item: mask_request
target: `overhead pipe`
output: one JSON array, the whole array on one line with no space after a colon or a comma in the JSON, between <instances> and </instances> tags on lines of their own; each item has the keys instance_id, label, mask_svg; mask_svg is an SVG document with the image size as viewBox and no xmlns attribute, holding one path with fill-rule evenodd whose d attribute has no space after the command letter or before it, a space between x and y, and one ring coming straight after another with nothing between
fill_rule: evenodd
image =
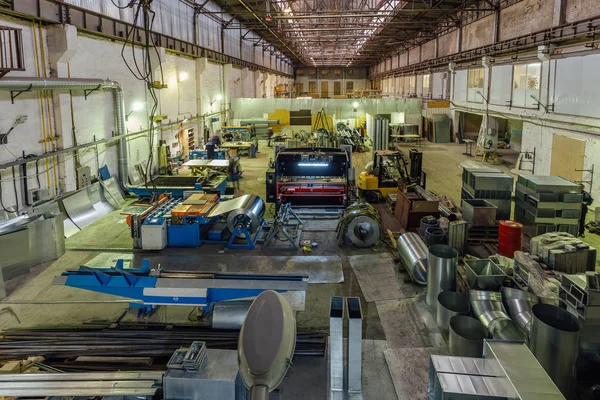
<instances>
[{"instance_id":1,"label":"overhead pipe","mask_svg":"<svg viewBox=\"0 0 600 400\"><path fill-rule=\"evenodd\" d=\"M0 90L7 91L25 91L58 90L109 90L113 92L113 104L115 120L116 133L116 137L120 137L126 134L124 94L122 86L117 82L108 80L96 79L52 78L4 78L0 80ZM122 137L119 141L118 154L118 160L119 178L122 184L126 186L128 181L127 141Z\"/></svg>"}]
</instances>

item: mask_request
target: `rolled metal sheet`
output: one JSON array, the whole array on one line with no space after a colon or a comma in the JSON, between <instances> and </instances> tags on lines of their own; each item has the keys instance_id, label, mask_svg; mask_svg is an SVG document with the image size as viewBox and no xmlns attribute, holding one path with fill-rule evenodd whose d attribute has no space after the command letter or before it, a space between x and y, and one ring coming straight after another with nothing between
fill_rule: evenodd
<instances>
[{"instance_id":1,"label":"rolled metal sheet","mask_svg":"<svg viewBox=\"0 0 600 400\"><path fill-rule=\"evenodd\" d=\"M427 304L435 310L437 310L437 297L440 292L447 290L455 291L456 285L456 269L458 262L458 252L450 246L442 244L435 244L428 248L427 273L427 289L426 298Z\"/></svg>"},{"instance_id":2,"label":"rolled metal sheet","mask_svg":"<svg viewBox=\"0 0 600 400\"><path fill-rule=\"evenodd\" d=\"M409 232L400 236L397 241L397 250L401 258L402 262L412 279L416 282L423 285L427 284L427 257L428 251L427 247L417 233Z\"/></svg>"},{"instance_id":3,"label":"rolled metal sheet","mask_svg":"<svg viewBox=\"0 0 600 400\"><path fill-rule=\"evenodd\" d=\"M88 186L84 189L78 191L60 201L67 215L70 219L79 229L83 229L91 224L103 216L115 210L115 209L104 197L102 193L102 188L98 182Z\"/></svg>"},{"instance_id":4,"label":"rolled metal sheet","mask_svg":"<svg viewBox=\"0 0 600 400\"><path fill-rule=\"evenodd\" d=\"M349 223L347 230L348 236L351 242L358 247L371 247L379 238L381 233L381 229L378 221L369 216L362 215L352 219Z\"/></svg>"},{"instance_id":5,"label":"rolled metal sheet","mask_svg":"<svg viewBox=\"0 0 600 400\"><path fill-rule=\"evenodd\" d=\"M219 302L214 305L212 316L212 323L211 327L214 329L237 330L241 329L242 326L248 311L252 303L252 299L247 301L235 301Z\"/></svg>"},{"instance_id":6,"label":"rolled metal sheet","mask_svg":"<svg viewBox=\"0 0 600 400\"><path fill-rule=\"evenodd\" d=\"M572 314L556 306L545 304L536 304L532 309L533 317L529 348L565 397L570 398L575 394L575 367L579 350L579 338L581 330L581 322Z\"/></svg>"},{"instance_id":7,"label":"rolled metal sheet","mask_svg":"<svg viewBox=\"0 0 600 400\"><path fill-rule=\"evenodd\" d=\"M456 292L450 291L443 291L438 296L438 301L436 322L441 331L448 332L450 319L456 315L468 315L470 308L468 298Z\"/></svg>"},{"instance_id":8,"label":"rolled metal sheet","mask_svg":"<svg viewBox=\"0 0 600 400\"><path fill-rule=\"evenodd\" d=\"M229 214L227 220L228 229L233 232L236 224L245 216L247 217L248 229L251 233L255 232L259 227L264 215L266 208L264 201L259 196L247 194L234 199L220 202L211 211L208 215L208 217L220 216L225 214Z\"/></svg>"},{"instance_id":9,"label":"rolled metal sheet","mask_svg":"<svg viewBox=\"0 0 600 400\"><path fill-rule=\"evenodd\" d=\"M483 353L483 340L488 337L488 332L479 321L471 317L462 315L458 315L450 318L449 329L449 353L454 356L481 358Z\"/></svg>"}]
</instances>

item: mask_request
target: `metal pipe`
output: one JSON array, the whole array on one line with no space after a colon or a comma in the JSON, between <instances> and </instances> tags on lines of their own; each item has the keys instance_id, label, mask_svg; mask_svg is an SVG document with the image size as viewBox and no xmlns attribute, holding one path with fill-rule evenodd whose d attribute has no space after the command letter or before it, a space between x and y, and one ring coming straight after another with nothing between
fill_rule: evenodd
<instances>
[{"instance_id":1,"label":"metal pipe","mask_svg":"<svg viewBox=\"0 0 600 400\"><path fill-rule=\"evenodd\" d=\"M248 301L236 301L218 302L213 306L212 321L211 327L214 329L237 330L241 329L248 311L252 303L251 299Z\"/></svg>"},{"instance_id":2,"label":"metal pipe","mask_svg":"<svg viewBox=\"0 0 600 400\"><path fill-rule=\"evenodd\" d=\"M113 91L116 141L119 140L118 155L119 177L123 185L127 185L128 177L127 142L122 136L126 134L125 117L125 110L123 88L118 82L108 80L96 79L49 78L5 78L0 81L0 90L11 91L70 90L108 90Z\"/></svg>"},{"instance_id":3,"label":"metal pipe","mask_svg":"<svg viewBox=\"0 0 600 400\"><path fill-rule=\"evenodd\" d=\"M273 16L273 19L281 19L283 20L292 19L335 18L342 18L383 17L383 18L392 17L401 12L442 12L453 13L459 11L492 11L495 9L479 9L475 8L469 9L426 9L412 9L408 8L406 9L402 8L402 9L384 12L367 13L361 14L349 14L341 13L315 14L305 15L307 14L281 15Z\"/></svg>"},{"instance_id":4,"label":"metal pipe","mask_svg":"<svg viewBox=\"0 0 600 400\"><path fill-rule=\"evenodd\" d=\"M483 353L483 340L488 337L487 331L483 325L477 320L471 317L462 315L458 315L450 318L449 329L449 353L454 356L481 358Z\"/></svg>"},{"instance_id":5,"label":"metal pipe","mask_svg":"<svg viewBox=\"0 0 600 400\"><path fill-rule=\"evenodd\" d=\"M426 300L428 305L434 309L434 315L437 315L437 297L440 292L447 290L454 291L456 288L456 270L458 262L458 252L450 246L442 244L435 244L428 248L427 271L427 287Z\"/></svg>"},{"instance_id":6,"label":"metal pipe","mask_svg":"<svg viewBox=\"0 0 600 400\"><path fill-rule=\"evenodd\" d=\"M436 321L438 326L442 331L447 332L449 328L450 319L457 315L466 315L469 313L470 309L468 298L456 292L450 291L442 291L437 298L438 302L437 315Z\"/></svg>"},{"instance_id":7,"label":"metal pipe","mask_svg":"<svg viewBox=\"0 0 600 400\"><path fill-rule=\"evenodd\" d=\"M506 287L502 288L503 300L511 318L525 331L529 334L531 333L531 327L533 316L532 311L532 307L540 301L534 294L520 290Z\"/></svg>"},{"instance_id":8,"label":"metal pipe","mask_svg":"<svg viewBox=\"0 0 600 400\"><path fill-rule=\"evenodd\" d=\"M539 362L566 398L570 398L574 395L575 377L575 367L579 350L579 339L581 328L581 322L572 314L556 306L545 304L536 304L532 309L533 317L529 347Z\"/></svg>"},{"instance_id":9,"label":"metal pipe","mask_svg":"<svg viewBox=\"0 0 600 400\"><path fill-rule=\"evenodd\" d=\"M408 232L400 236L397 241L397 250L404 266L413 280L419 284L426 285L427 281L427 257L428 251L427 247L418 235L412 232Z\"/></svg>"}]
</instances>

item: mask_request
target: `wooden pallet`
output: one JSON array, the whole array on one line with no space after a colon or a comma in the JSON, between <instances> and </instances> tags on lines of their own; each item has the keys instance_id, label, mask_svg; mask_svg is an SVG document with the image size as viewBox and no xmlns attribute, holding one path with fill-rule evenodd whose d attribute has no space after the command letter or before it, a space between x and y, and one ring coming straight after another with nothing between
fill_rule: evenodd
<instances>
[{"instance_id":1,"label":"wooden pallet","mask_svg":"<svg viewBox=\"0 0 600 400\"><path fill-rule=\"evenodd\" d=\"M478 242L482 243L489 242L496 243L498 240L498 226L493 227L470 227L468 231L468 239L469 243Z\"/></svg>"}]
</instances>

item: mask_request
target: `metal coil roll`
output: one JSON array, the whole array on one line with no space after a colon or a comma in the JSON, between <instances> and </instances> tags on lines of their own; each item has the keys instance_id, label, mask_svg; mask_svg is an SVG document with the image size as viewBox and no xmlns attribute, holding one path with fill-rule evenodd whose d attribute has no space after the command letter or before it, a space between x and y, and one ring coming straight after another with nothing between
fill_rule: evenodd
<instances>
[{"instance_id":1,"label":"metal coil roll","mask_svg":"<svg viewBox=\"0 0 600 400\"><path fill-rule=\"evenodd\" d=\"M253 195L245 195L230 201L231 202L236 202L236 207L229 214L227 220L227 225L230 232L233 232L237 224L244 224L246 228L250 233L254 233L259 228L266 210L265 202L259 196Z\"/></svg>"}]
</instances>

